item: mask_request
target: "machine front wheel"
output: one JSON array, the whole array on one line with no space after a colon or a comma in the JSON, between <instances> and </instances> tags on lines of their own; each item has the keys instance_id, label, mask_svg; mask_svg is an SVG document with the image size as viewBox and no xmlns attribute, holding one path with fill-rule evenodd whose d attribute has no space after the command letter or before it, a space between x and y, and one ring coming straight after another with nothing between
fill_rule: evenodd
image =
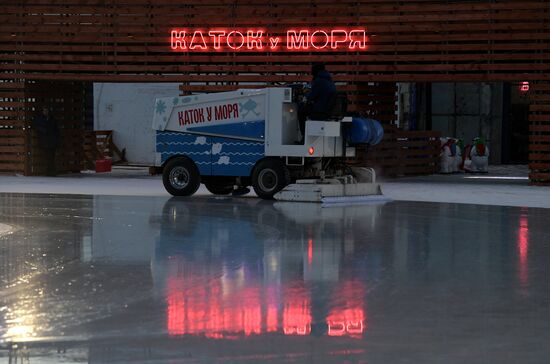
<instances>
[{"instance_id":1,"label":"machine front wheel","mask_svg":"<svg viewBox=\"0 0 550 364\"><path fill-rule=\"evenodd\" d=\"M200 174L195 164L190 159L183 157L176 158L168 162L164 168L163 173L163 183L166 189L171 195L178 196L189 196L194 194L198 189L200 185Z\"/></svg>"},{"instance_id":2,"label":"machine front wheel","mask_svg":"<svg viewBox=\"0 0 550 364\"><path fill-rule=\"evenodd\" d=\"M274 195L285 187L290 183L290 175L289 171L282 161L277 159L267 159L260 162L254 169L252 177L252 185L257 195L263 199L273 199Z\"/></svg>"}]
</instances>

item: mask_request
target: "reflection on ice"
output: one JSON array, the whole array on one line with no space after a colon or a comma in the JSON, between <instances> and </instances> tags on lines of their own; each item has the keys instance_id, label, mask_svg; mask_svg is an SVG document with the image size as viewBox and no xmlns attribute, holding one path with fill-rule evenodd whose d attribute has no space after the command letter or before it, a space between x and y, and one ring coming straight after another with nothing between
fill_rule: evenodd
<instances>
[{"instance_id":1,"label":"reflection on ice","mask_svg":"<svg viewBox=\"0 0 550 364\"><path fill-rule=\"evenodd\" d=\"M334 294L334 300L338 303L331 308L326 320L328 330L327 332L329 336L346 336L357 337L363 334L367 327L365 312L365 304L363 300L365 296L365 291L363 283L357 280L352 280L341 283L339 291Z\"/></svg>"},{"instance_id":2,"label":"reflection on ice","mask_svg":"<svg viewBox=\"0 0 550 364\"><path fill-rule=\"evenodd\" d=\"M443 204L394 202L383 205L358 205L324 208L316 204L272 203L249 198L226 198L198 197L193 199L95 196L89 197L0 195L0 223L18 227L12 234L0 236L0 356L3 349L44 347L48 345L94 363L117 362L186 362L209 363L218 361L237 362L399 362L393 353L403 353L410 362L476 362L472 358L495 358L495 362L540 362L548 336L548 283L550 251L547 210ZM533 350L502 355L502 347L524 348L528 344ZM465 354L463 347L475 348Z\"/></svg>"},{"instance_id":3,"label":"reflection on ice","mask_svg":"<svg viewBox=\"0 0 550 364\"><path fill-rule=\"evenodd\" d=\"M366 327L364 309L365 290L361 281L339 280L340 272L348 270L341 266L341 241L334 236L341 233L344 226L359 213L373 219L379 212L381 205L324 208L316 204L272 204L254 200L229 204L223 200L206 202L202 204L188 204L181 200L171 199L164 205L159 238L153 263L153 276L157 287L165 287L167 300L167 327L169 335L203 335L210 338L231 338L269 333L281 333L285 335L310 335L314 323L317 335L361 337ZM317 302L318 314L313 313L311 293L312 285L323 283L326 291L321 302ZM329 301L330 295L339 299L334 302ZM337 305L329 310L328 304ZM284 277L291 272L295 274Z\"/></svg>"},{"instance_id":4,"label":"reflection on ice","mask_svg":"<svg viewBox=\"0 0 550 364\"><path fill-rule=\"evenodd\" d=\"M522 208L520 217L518 234L517 245L519 260L519 267L518 271L520 284L524 290L528 284L528 262L529 240L529 228L528 219L527 208Z\"/></svg>"},{"instance_id":5,"label":"reflection on ice","mask_svg":"<svg viewBox=\"0 0 550 364\"><path fill-rule=\"evenodd\" d=\"M283 308L283 331L285 335L307 335L311 333L311 325L312 321L311 312L311 298L309 293L303 285L299 284L294 287L287 287L285 290Z\"/></svg>"}]
</instances>

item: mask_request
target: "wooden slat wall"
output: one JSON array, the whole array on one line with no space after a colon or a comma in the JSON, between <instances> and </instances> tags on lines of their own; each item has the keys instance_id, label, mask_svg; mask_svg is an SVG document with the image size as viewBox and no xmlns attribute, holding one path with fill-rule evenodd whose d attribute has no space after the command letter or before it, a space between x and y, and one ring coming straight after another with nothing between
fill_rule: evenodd
<instances>
[{"instance_id":1,"label":"wooden slat wall","mask_svg":"<svg viewBox=\"0 0 550 364\"><path fill-rule=\"evenodd\" d=\"M531 87L531 97L533 101L530 107L530 137L529 156L531 173L530 178L533 184L540 185L546 185L550 186L550 83L537 83Z\"/></svg>"},{"instance_id":2,"label":"wooden slat wall","mask_svg":"<svg viewBox=\"0 0 550 364\"><path fill-rule=\"evenodd\" d=\"M250 87L272 83L308 81L310 64L315 61L326 61L334 77L350 94L353 104L358 90L366 82L425 81L514 81L549 79L550 2L543 0L430 1L424 0L340 0L293 1L233 0L137 0L35 1L3 0L0 28L1 70L9 71L8 77L21 77L40 79L75 79L92 81L175 81L184 83L184 91L216 91L234 88L236 83L248 82ZM268 53L227 52L213 53L179 53L170 51L169 32L173 27L203 28L218 27L265 27L272 35L299 26L320 27L345 26L367 26L369 34L369 46L367 52L353 53L332 52Z\"/></svg>"},{"instance_id":3,"label":"wooden slat wall","mask_svg":"<svg viewBox=\"0 0 550 364\"><path fill-rule=\"evenodd\" d=\"M440 141L441 133L433 131L404 131L390 125L386 125L383 141L378 145L366 149L362 148L357 148L358 158L349 162L360 166L373 167L380 175L389 176L426 175L439 173L440 147Z\"/></svg>"},{"instance_id":4,"label":"wooden slat wall","mask_svg":"<svg viewBox=\"0 0 550 364\"><path fill-rule=\"evenodd\" d=\"M84 157L84 143L83 128L85 116L85 99L84 84L80 82L32 80L27 82L25 86L26 114L26 120L30 124L32 120L41 110L42 106L48 106L51 110L51 115L56 119L60 131L61 143L57 150L56 161L56 170L60 173L80 173L82 161ZM31 130L31 137L29 160L29 170L27 174L40 175L45 173L45 165L41 151L38 147L38 136Z\"/></svg>"},{"instance_id":5,"label":"wooden slat wall","mask_svg":"<svg viewBox=\"0 0 550 364\"><path fill-rule=\"evenodd\" d=\"M0 15L0 80L64 80L130 82L181 82L182 93L200 91L216 91L273 84L309 81L310 63L317 61L325 61L340 89L348 93L351 111L378 113L393 121L394 106L380 102L385 96L376 93L374 107L372 94L389 83L401 81L436 82L508 81L513 82L550 80L550 0L439 0L318 0L304 1L282 0L78 0L53 2L48 0L3 0ZM231 52L209 53L173 53L169 46L169 32L172 27L207 28L215 27L266 28L272 36L289 28L310 27L330 28L334 26L364 26L368 28L369 46L365 52L351 53L336 52L264 53ZM0 110L0 115L6 115L12 111Z\"/></svg>"},{"instance_id":6,"label":"wooden slat wall","mask_svg":"<svg viewBox=\"0 0 550 364\"><path fill-rule=\"evenodd\" d=\"M397 117L396 111L397 109L397 93L398 91L396 83L380 83L379 82L361 85L358 85L354 105L349 110L356 112L362 116L377 120L384 124L390 124L396 121Z\"/></svg>"},{"instance_id":7,"label":"wooden slat wall","mask_svg":"<svg viewBox=\"0 0 550 364\"><path fill-rule=\"evenodd\" d=\"M82 162L82 168L86 170L95 170L95 161L101 157L97 147L97 141L95 132L92 130L88 130L84 132L84 143L83 147L84 155L84 159Z\"/></svg>"},{"instance_id":8,"label":"wooden slat wall","mask_svg":"<svg viewBox=\"0 0 550 364\"><path fill-rule=\"evenodd\" d=\"M440 154L440 141L441 133L437 131L398 131L396 134L398 167L394 173L397 175L413 175L434 174L439 172Z\"/></svg>"},{"instance_id":9,"label":"wooden slat wall","mask_svg":"<svg viewBox=\"0 0 550 364\"><path fill-rule=\"evenodd\" d=\"M24 94L24 83L17 80L0 82L0 174L25 174L27 170L26 159L28 148L27 134L25 129Z\"/></svg>"},{"instance_id":10,"label":"wooden slat wall","mask_svg":"<svg viewBox=\"0 0 550 364\"><path fill-rule=\"evenodd\" d=\"M62 78L90 80L211 82L212 86L245 81L254 83L307 81L310 62L322 60L330 64L336 80L351 83L370 81L458 81L456 76L465 81L538 80L542 78L548 79L550 36L550 2L539 0L432 1L426 0L340 0L293 1L235 0L111 0L35 1L3 0L0 27L0 49L4 51L2 69L17 70L30 78ZM361 25L368 27L370 43L368 51L355 54L345 53L198 53L187 54L171 52L168 45L170 28L175 27L203 28L218 27L266 27L272 34L303 25L324 27Z\"/></svg>"}]
</instances>

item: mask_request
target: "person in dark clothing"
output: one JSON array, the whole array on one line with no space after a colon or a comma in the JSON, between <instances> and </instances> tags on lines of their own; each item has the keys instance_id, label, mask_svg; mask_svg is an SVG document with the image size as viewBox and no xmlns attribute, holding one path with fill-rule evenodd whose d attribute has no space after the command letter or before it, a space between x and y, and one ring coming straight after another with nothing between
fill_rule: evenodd
<instances>
[{"instance_id":1,"label":"person in dark clothing","mask_svg":"<svg viewBox=\"0 0 550 364\"><path fill-rule=\"evenodd\" d=\"M34 119L32 124L37 133L38 139L38 146L45 159L46 169L46 174L49 176L56 176L55 157L56 150L59 145L60 138L59 131L56 120L51 116L48 108L44 107L41 114Z\"/></svg>"},{"instance_id":2,"label":"person in dark clothing","mask_svg":"<svg viewBox=\"0 0 550 364\"><path fill-rule=\"evenodd\" d=\"M312 66L312 73L313 79L311 83L311 91L306 95L307 102L303 104L299 105L298 116L300 129L302 136L302 144L305 136L305 123L308 118L314 120L322 120L328 118L332 109L336 92L336 87L329 72L325 69L325 65L321 63L317 63Z\"/></svg>"}]
</instances>

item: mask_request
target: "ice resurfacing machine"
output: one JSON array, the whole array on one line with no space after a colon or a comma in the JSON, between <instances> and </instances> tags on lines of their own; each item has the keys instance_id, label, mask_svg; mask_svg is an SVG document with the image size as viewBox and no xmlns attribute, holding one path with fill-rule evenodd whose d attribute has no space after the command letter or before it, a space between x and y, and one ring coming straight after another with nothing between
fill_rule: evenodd
<instances>
[{"instance_id":1,"label":"ice resurfacing machine","mask_svg":"<svg viewBox=\"0 0 550 364\"><path fill-rule=\"evenodd\" d=\"M156 99L153 126L156 131L156 167L162 167L164 186L171 195L188 196L194 194L202 182L212 194L229 195L236 186L251 186L260 198L293 201L325 202L382 196L373 169L348 167L345 159L354 158L357 144L377 144L382 140L383 130L378 121L346 116L336 100L333 114L325 120L306 120L304 143L296 142L301 139L298 117L298 102L303 96L299 88L284 87L280 88L244 89L235 91Z\"/></svg>"}]
</instances>

